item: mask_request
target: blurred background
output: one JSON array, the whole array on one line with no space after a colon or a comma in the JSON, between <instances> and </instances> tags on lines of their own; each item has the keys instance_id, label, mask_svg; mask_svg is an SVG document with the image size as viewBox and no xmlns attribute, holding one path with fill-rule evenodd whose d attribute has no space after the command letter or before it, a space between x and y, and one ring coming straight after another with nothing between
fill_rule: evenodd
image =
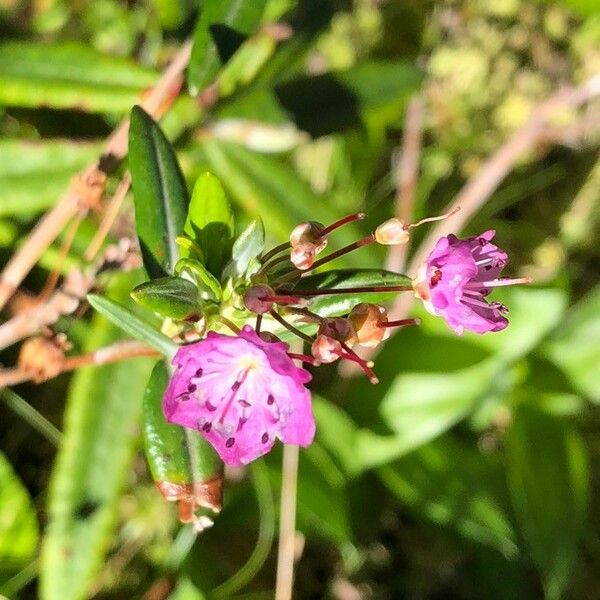
<instances>
[{"instance_id":1,"label":"blurred background","mask_svg":"<svg viewBox=\"0 0 600 600\"><path fill-rule=\"evenodd\" d=\"M219 2L195 0L0 0L0 264L5 265L40 217L65 192L73 175L101 153L103 141L153 84L187 38L196 37L186 84L161 121L190 184L206 169L221 177L242 224L260 214L272 243L281 242L300 219L330 221L358 210L368 211L364 232L399 211L414 220L442 212L467 184L474 186L462 233L472 235L491 228L511 258L507 273L534 277L535 285L495 293L510 309L511 326L501 334L458 336L414 304L409 313L423 317L423 326L398 332L376 357L378 387L333 367L318 369L313 384L318 439L300 458L295 599L597 598L600 587L600 290L598 286L600 205L600 7L595 0L439 0L269 0L220 3L239 18L231 27L206 26ZM0 392L0 593L9 598L128 598L193 600L203 598L272 599L277 548L270 543L277 524L281 466L280 448L267 457L265 470L227 472L224 509L213 528L195 538L154 488L141 449L139 401L152 361L140 360L58 376L40 385L26 383ZM42 288L50 272L88 266L84 253L103 215L100 209L91 211L77 231L65 261L59 259L66 232L46 250L1 318L5 321ZM116 334L88 310L57 320L52 331L64 334L75 353L96 348ZM408 256L388 256L382 247L351 254L338 265L406 268L427 230L416 230ZM40 548L61 536L80 536L66 562L39 561ZM133 234L132 201L124 200L111 239ZM135 273L106 276L100 284L128 291L142 276ZM21 346L13 343L1 351L2 365L15 365ZM79 529L64 528L61 514L75 506ZM74 480L80 496L65 495L63 482ZM223 583L242 569L243 586ZM114 191L119 177L110 177L107 190ZM83 501L93 489L98 502ZM489 174L498 178L486 189Z\"/></svg>"}]
</instances>

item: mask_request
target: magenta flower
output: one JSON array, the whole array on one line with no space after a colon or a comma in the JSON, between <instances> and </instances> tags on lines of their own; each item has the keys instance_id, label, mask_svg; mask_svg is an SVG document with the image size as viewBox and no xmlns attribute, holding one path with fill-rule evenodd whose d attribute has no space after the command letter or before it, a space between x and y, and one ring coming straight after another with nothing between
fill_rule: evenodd
<instances>
[{"instance_id":1,"label":"magenta flower","mask_svg":"<svg viewBox=\"0 0 600 600\"><path fill-rule=\"evenodd\" d=\"M528 282L528 278L514 279L497 279L500 273L509 260L507 254L491 243L496 231L490 230L478 236L462 240L451 234L440 239L421 268L417 277L413 283L415 294L423 301L426 308L430 313L443 317L451 328L459 335L466 329L482 334L491 331L500 331L507 327L508 321L504 315L508 312L507 308L499 302L487 303L486 298L494 287Z\"/></svg>"},{"instance_id":2,"label":"magenta flower","mask_svg":"<svg viewBox=\"0 0 600 600\"><path fill-rule=\"evenodd\" d=\"M308 372L296 366L287 353L288 346L283 342L264 342L250 327L245 327L238 336L228 336L210 332L205 340L180 348L172 361L177 367L164 395L163 408L166 419L170 422L199 431L214 447L223 461L230 466L241 466L270 451L277 437L284 443L307 446L312 442L315 432L315 424L312 412L310 394L304 385L312 378Z\"/></svg>"}]
</instances>

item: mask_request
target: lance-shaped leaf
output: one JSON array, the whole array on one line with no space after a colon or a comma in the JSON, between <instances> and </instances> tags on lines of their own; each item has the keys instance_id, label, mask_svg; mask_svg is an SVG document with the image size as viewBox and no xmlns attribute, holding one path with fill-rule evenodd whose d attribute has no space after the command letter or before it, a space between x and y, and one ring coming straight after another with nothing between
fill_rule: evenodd
<instances>
[{"instance_id":1,"label":"lance-shaped leaf","mask_svg":"<svg viewBox=\"0 0 600 600\"><path fill-rule=\"evenodd\" d=\"M0 562L9 572L20 567L34 555L38 539L38 526L33 505L27 491L4 455L0 453Z\"/></svg>"},{"instance_id":2,"label":"lance-shaped leaf","mask_svg":"<svg viewBox=\"0 0 600 600\"><path fill-rule=\"evenodd\" d=\"M0 45L0 104L27 107L44 107L76 109L91 112L127 111L136 101L143 90L153 85L157 79L157 74L126 59L101 54L87 44L73 43L38 44L29 42L13 42Z\"/></svg>"},{"instance_id":3,"label":"lance-shaped leaf","mask_svg":"<svg viewBox=\"0 0 600 600\"><path fill-rule=\"evenodd\" d=\"M188 70L188 82L191 93L195 95L213 81L221 68L235 52L247 36L255 31L261 20L267 0L253 0L249 2L241 0L205 0L202 5L202 10L194 36L194 44Z\"/></svg>"},{"instance_id":4,"label":"lance-shaped leaf","mask_svg":"<svg viewBox=\"0 0 600 600\"><path fill-rule=\"evenodd\" d=\"M253 259L257 258L263 251L265 243L265 232L262 220L259 218L251 222L242 232L233 244L232 251L232 263L236 276L241 276L245 274Z\"/></svg>"},{"instance_id":5,"label":"lance-shaped leaf","mask_svg":"<svg viewBox=\"0 0 600 600\"><path fill-rule=\"evenodd\" d=\"M105 316L124 332L146 343L170 359L176 353L178 346L169 338L142 319L128 308L121 304L109 298L91 294L86 297L90 304L99 312Z\"/></svg>"},{"instance_id":6,"label":"lance-shaped leaf","mask_svg":"<svg viewBox=\"0 0 600 600\"><path fill-rule=\"evenodd\" d=\"M394 288L398 286L411 286L411 279L404 275L385 270L373 269L345 270L334 270L302 278L294 288L294 292L299 291L337 290L349 290L345 293L328 295L306 296L310 301L310 310L323 317L329 317L347 314L359 302L382 303L391 301L400 292ZM374 288L378 291L360 292L356 288ZM390 288L389 292L384 288Z\"/></svg>"},{"instance_id":7,"label":"lance-shaped leaf","mask_svg":"<svg viewBox=\"0 0 600 600\"><path fill-rule=\"evenodd\" d=\"M194 187L187 217L185 221L184 232L200 249L203 255L206 267L214 275L219 277L224 263L229 257L234 227L233 213L219 179L207 171L198 178Z\"/></svg>"},{"instance_id":8,"label":"lance-shaped leaf","mask_svg":"<svg viewBox=\"0 0 600 600\"><path fill-rule=\"evenodd\" d=\"M211 445L198 433L166 422L162 408L162 402L169 376L167 365L161 360L153 370L144 395L143 417L144 445L147 459L152 476L159 489L167 500L179 502L180 517L183 522L193 522L197 510L203 508L216 512L220 512L222 501L222 481L223 465Z\"/></svg>"},{"instance_id":9,"label":"lance-shaped leaf","mask_svg":"<svg viewBox=\"0 0 600 600\"><path fill-rule=\"evenodd\" d=\"M135 208L136 228L140 243L145 267L150 277L155 278L171 275L179 255L179 248L175 239L183 232L189 201L188 192L172 146L159 127L142 108L136 106L132 109L129 133L129 165L131 173Z\"/></svg>"},{"instance_id":10,"label":"lance-shaped leaf","mask_svg":"<svg viewBox=\"0 0 600 600\"><path fill-rule=\"evenodd\" d=\"M166 277L145 282L136 287L131 293L132 298L142 306L161 315L178 320L185 320L198 315L200 310L198 290L192 282L180 277Z\"/></svg>"},{"instance_id":11,"label":"lance-shaped leaf","mask_svg":"<svg viewBox=\"0 0 600 600\"><path fill-rule=\"evenodd\" d=\"M199 292L202 299L208 299L218 301L221 299L222 291L220 283L206 268L202 263L191 258L181 258L174 269L178 275L184 274L191 277L195 280Z\"/></svg>"},{"instance_id":12,"label":"lance-shaped leaf","mask_svg":"<svg viewBox=\"0 0 600 600\"><path fill-rule=\"evenodd\" d=\"M589 476L586 452L581 436L571 425L524 403L515 411L514 418L507 440L507 476L513 504L520 527L533 559L539 569L547 598L556 599L561 596L569 582L575 561L577 546L583 533L587 509L589 489Z\"/></svg>"},{"instance_id":13,"label":"lance-shaped leaf","mask_svg":"<svg viewBox=\"0 0 600 600\"><path fill-rule=\"evenodd\" d=\"M112 530L117 518L119 498L137 446L143 391L153 362L148 359L137 358L99 367L84 367L75 375L68 394L65 418L64 437L53 471L48 501L48 524L42 545L40 581L40 597L44 600L82 600L90 597L93 580L100 569L110 545ZM87 349L91 351L117 341L122 334L104 319L96 317L93 322L87 342ZM124 298L129 289L121 291Z\"/></svg>"}]
</instances>

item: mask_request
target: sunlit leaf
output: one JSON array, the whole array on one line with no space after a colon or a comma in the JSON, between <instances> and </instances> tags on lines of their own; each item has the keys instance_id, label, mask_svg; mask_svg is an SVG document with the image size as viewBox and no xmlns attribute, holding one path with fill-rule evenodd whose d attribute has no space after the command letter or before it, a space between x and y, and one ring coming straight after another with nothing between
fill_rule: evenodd
<instances>
[{"instance_id":1,"label":"sunlit leaf","mask_svg":"<svg viewBox=\"0 0 600 600\"><path fill-rule=\"evenodd\" d=\"M159 127L141 107L136 106L132 109L129 133L129 165L131 173L136 215L136 228L140 243L145 266L149 275L154 278L172 274L176 262L179 257L179 249L175 238L183 233L189 201L186 186L173 149Z\"/></svg>"},{"instance_id":2,"label":"sunlit leaf","mask_svg":"<svg viewBox=\"0 0 600 600\"><path fill-rule=\"evenodd\" d=\"M136 101L143 90L153 85L158 80L155 73L126 59L100 54L88 44L69 42L48 44L11 42L0 45L0 104L14 106L35 107L69 108L89 112L126 112Z\"/></svg>"},{"instance_id":3,"label":"sunlit leaf","mask_svg":"<svg viewBox=\"0 0 600 600\"><path fill-rule=\"evenodd\" d=\"M118 501L131 465L138 438L137 431L140 422L143 392L153 361L139 358L100 367L92 366L82 368L74 377L67 399L63 442L53 469L48 501L48 524L42 546L40 582L40 597L44 600L84 599L89 597L92 581L102 565L105 555L109 548L112 531L117 517ZM121 335L118 329L99 316L94 319L86 345L87 350L91 351L117 341ZM125 298L130 284L120 290L119 295Z\"/></svg>"},{"instance_id":4,"label":"sunlit leaf","mask_svg":"<svg viewBox=\"0 0 600 600\"><path fill-rule=\"evenodd\" d=\"M507 440L507 474L513 504L521 530L533 558L539 569L547 598L559 598L568 585L574 564L578 543L583 533L586 516L589 490L587 457L583 442L577 431L568 423L527 405L520 405L515 412Z\"/></svg>"},{"instance_id":5,"label":"sunlit leaf","mask_svg":"<svg viewBox=\"0 0 600 600\"><path fill-rule=\"evenodd\" d=\"M200 175L195 184L184 227L185 235L200 247L207 269L215 276L219 275L224 262L228 258L231 248L234 225L234 220L232 210L222 185L218 178L207 172Z\"/></svg>"},{"instance_id":6,"label":"sunlit leaf","mask_svg":"<svg viewBox=\"0 0 600 600\"><path fill-rule=\"evenodd\" d=\"M202 4L202 10L194 35L194 44L188 71L188 82L191 92L195 95L213 81L220 69L234 53L246 36L254 32L260 22L267 0L255 0L248 2L237 0L205 0Z\"/></svg>"}]
</instances>

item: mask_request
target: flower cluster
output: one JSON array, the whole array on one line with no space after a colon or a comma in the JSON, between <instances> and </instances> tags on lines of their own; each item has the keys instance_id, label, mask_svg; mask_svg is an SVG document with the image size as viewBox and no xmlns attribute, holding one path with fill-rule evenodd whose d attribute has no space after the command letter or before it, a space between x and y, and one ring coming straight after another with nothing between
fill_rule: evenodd
<instances>
[{"instance_id":1,"label":"flower cluster","mask_svg":"<svg viewBox=\"0 0 600 600\"><path fill-rule=\"evenodd\" d=\"M508 262L508 255L491 242L495 232L487 231L478 236L462 240L451 234L439 240L414 279L402 285L387 285L307 289L302 283L318 267L358 248L374 243L387 245L407 243L411 229L422 223L447 217L435 217L410 225L393 218L380 225L375 232L321 258L317 258L328 245L329 236L342 225L364 218L364 213L356 213L326 227L316 222L302 223L293 230L289 241L260 256L259 265L242 291L243 309L248 318L253 317L253 328L246 323L241 329L223 316L222 320L235 335L210 332L200 341L180 347L173 361L175 370L165 394L163 408L168 421L200 432L213 446L223 461L230 466L244 465L269 451L278 438L283 443L308 446L316 433L307 385L311 375L295 363L305 363L315 366L343 359L356 363L373 383L377 383L373 362L362 357L356 349L373 349L388 337L392 328L420 324L416 318L389 320L384 306L358 301L346 314L325 316L310 308L316 298L331 295L354 298L364 293L397 293L412 290L430 313L442 317L458 335L468 330L481 334L501 330L508 326L507 307L497 302L488 302L487 297L495 286L523 283L526 279L500 279L499 275ZM292 334L304 343L307 354L291 352L275 333L277 327Z\"/></svg>"}]
</instances>

